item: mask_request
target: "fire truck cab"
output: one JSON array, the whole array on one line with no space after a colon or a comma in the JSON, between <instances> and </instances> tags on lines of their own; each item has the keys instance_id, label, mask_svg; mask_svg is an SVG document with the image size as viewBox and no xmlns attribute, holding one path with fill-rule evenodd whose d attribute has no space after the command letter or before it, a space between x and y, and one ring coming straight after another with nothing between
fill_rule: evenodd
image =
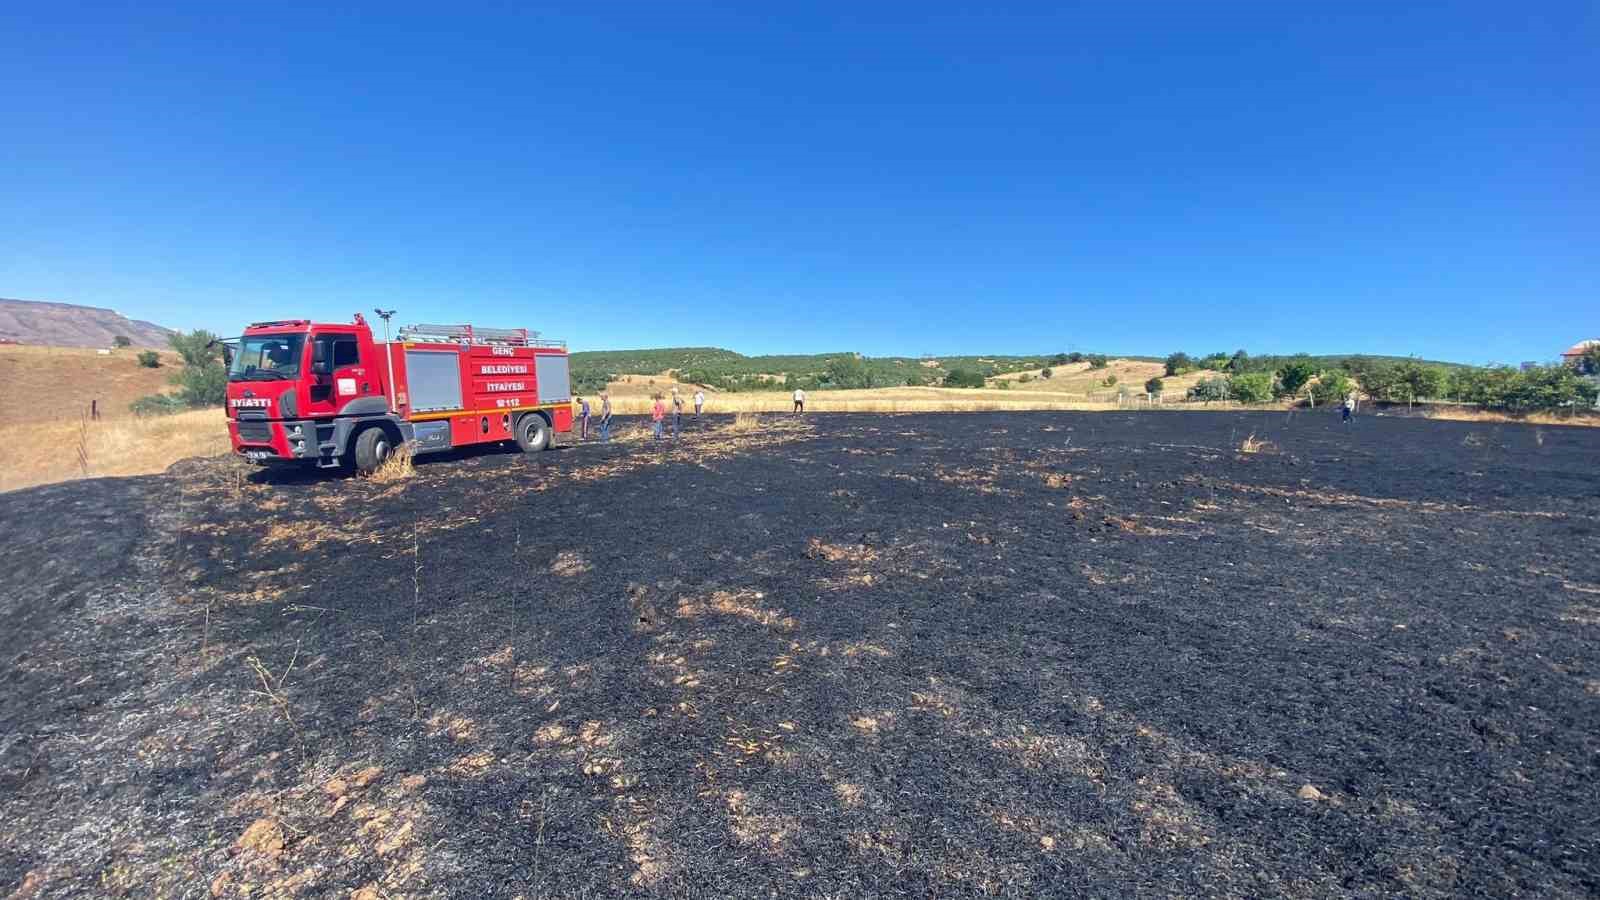
<instances>
[{"instance_id":1,"label":"fire truck cab","mask_svg":"<svg viewBox=\"0 0 1600 900\"><path fill-rule=\"evenodd\" d=\"M525 329L488 329L462 325L416 325L401 329L397 340L376 342L365 319L358 313L348 325L287 320L254 323L229 346L227 400L230 439L236 453L258 463L298 463L371 472L399 446L408 445L413 453L430 453L476 443L514 442L527 452L549 449L555 433L570 431L572 418L568 358L564 342L543 340Z\"/></svg>"}]
</instances>

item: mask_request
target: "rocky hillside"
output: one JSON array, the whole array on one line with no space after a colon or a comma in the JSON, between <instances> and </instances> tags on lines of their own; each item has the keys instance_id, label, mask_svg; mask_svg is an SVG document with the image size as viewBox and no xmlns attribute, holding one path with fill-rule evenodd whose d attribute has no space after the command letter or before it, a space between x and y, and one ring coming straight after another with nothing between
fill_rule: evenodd
<instances>
[{"instance_id":1,"label":"rocky hillside","mask_svg":"<svg viewBox=\"0 0 1600 900\"><path fill-rule=\"evenodd\" d=\"M118 335L127 336L135 346L165 348L171 330L149 322L130 319L111 309L52 302L42 302L0 298L0 338L28 344L77 347L109 347Z\"/></svg>"}]
</instances>

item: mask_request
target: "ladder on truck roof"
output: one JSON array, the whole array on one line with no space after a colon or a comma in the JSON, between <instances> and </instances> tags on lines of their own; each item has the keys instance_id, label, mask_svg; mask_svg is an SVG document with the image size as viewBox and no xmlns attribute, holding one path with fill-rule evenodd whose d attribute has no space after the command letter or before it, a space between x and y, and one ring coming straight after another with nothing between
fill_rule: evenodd
<instances>
[{"instance_id":1,"label":"ladder on truck roof","mask_svg":"<svg viewBox=\"0 0 1600 900\"><path fill-rule=\"evenodd\" d=\"M566 341L540 339L539 332L520 329L489 328L466 325L415 324L403 327L398 332L399 340L407 342L436 343L455 343L525 347L566 347Z\"/></svg>"}]
</instances>

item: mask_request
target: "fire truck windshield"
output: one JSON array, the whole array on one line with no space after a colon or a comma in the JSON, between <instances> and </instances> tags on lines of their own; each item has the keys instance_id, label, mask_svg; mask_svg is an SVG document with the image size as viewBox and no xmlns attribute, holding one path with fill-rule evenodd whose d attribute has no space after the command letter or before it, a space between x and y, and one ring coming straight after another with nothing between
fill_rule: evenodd
<instances>
[{"instance_id":1,"label":"fire truck windshield","mask_svg":"<svg viewBox=\"0 0 1600 900\"><path fill-rule=\"evenodd\" d=\"M298 378L301 366L305 335L294 334L276 335L248 336L241 339L229 371L229 380L237 381L283 379L292 380Z\"/></svg>"}]
</instances>

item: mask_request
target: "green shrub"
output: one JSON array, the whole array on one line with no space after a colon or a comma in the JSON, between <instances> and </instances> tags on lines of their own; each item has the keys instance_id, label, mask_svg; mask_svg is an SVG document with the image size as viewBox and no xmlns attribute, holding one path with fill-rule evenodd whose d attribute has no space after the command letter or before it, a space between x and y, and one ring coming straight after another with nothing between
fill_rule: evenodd
<instances>
[{"instance_id":1,"label":"green shrub","mask_svg":"<svg viewBox=\"0 0 1600 900\"><path fill-rule=\"evenodd\" d=\"M1049 367L1044 367L1040 373L1040 377L1047 380L1053 378L1053 369Z\"/></svg>"},{"instance_id":2,"label":"green shrub","mask_svg":"<svg viewBox=\"0 0 1600 900\"><path fill-rule=\"evenodd\" d=\"M1162 379L1158 377L1151 377L1144 385L1145 391L1150 394L1158 394L1162 392L1164 385Z\"/></svg>"},{"instance_id":3,"label":"green shrub","mask_svg":"<svg viewBox=\"0 0 1600 900\"><path fill-rule=\"evenodd\" d=\"M1117 375L1112 374L1107 376L1102 380L1101 384L1106 387L1110 387L1116 385L1118 380Z\"/></svg>"},{"instance_id":4,"label":"green shrub","mask_svg":"<svg viewBox=\"0 0 1600 900\"><path fill-rule=\"evenodd\" d=\"M1025 373L1016 378L1018 383L1029 383L1033 381L1035 377L1031 374Z\"/></svg>"},{"instance_id":5,"label":"green shrub","mask_svg":"<svg viewBox=\"0 0 1600 900\"><path fill-rule=\"evenodd\" d=\"M138 363L141 367L152 368L159 368L161 364L160 357L156 351L150 350L139 352L137 359Z\"/></svg>"},{"instance_id":6,"label":"green shrub","mask_svg":"<svg viewBox=\"0 0 1600 900\"><path fill-rule=\"evenodd\" d=\"M114 337L113 344L115 348L126 348L131 346L131 339L124 335L118 335Z\"/></svg>"},{"instance_id":7,"label":"green shrub","mask_svg":"<svg viewBox=\"0 0 1600 900\"><path fill-rule=\"evenodd\" d=\"M1108 357L1102 354L1094 354L1082 357L1088 361L1090 369L1102 369L1106 367L1108 363Z\"/></svg>"},{"instance_id":8,"label":"green shrub","mask_svg":"<svg viewBox=\"0 0 1600 900\"><path fill-rule=\"evenodd\" d=\"M143 396L130 404L130 409L134 414L143 416L172 414L183 411L190 407L181 396L170 394L160 394Z\"/></svg>"},{"instance_id":9,"label":"green shrub","mask_svg":"<svg viewBox=\"0 0 1600 900\"><path fill-rule=\"evenodd\" d=\"M1229 389L1233 399L1243 403L1261 403L1272 399L1273 379L1272 374L1265 372L1250 372L1233 377L1229 383Z\"/></svg>"},{"instance_id":10,"label":"green shrub","mask_svg":"<svg viewBox=\"0 0 1600 900\"><path fill-rule=\"evenodd\" d=\"M1179 376L1195 367L1193 361L1185 352L1176 352L1169 355L1165 361L1165 376Z\"/></svg>"},{"instance_id":11,"label":"green shrub","mask_svg":"<svg viewBox=\"0 0 1600 900\"><path fill-rule=\"evenodd\" d=\"M571 372L571 387L574 392L590 394L596 394L604 390L611 381L615 380L613 374L600 370L574 367ZM689 378L696 383L713 383L709 380L704 380L696 378Z\"/></svg>"},{"instance_id":12,"label":"green shrub","mask_svg":"<svg viewBox=\"0 0 1600 900\"><path fill-rule=\"evenodd\" d=\"M985 378L980 372L964 369L955 369L946 374L943 383L945 387L966 388L982 388L985 383Z\"/></svg>"},{"instance_id":13,"label":"green shrub","mask_svg":"<svg viewBox=\"0 0 1600 900\"><path fill-rule=\"evenodd\" d=\"M1214 377L1202 379L1190 388L1187 393L1187 399L1206 402L1226 400L1230 397L1230 384L1228 378Z\"/></svg>"}]
</instances>

